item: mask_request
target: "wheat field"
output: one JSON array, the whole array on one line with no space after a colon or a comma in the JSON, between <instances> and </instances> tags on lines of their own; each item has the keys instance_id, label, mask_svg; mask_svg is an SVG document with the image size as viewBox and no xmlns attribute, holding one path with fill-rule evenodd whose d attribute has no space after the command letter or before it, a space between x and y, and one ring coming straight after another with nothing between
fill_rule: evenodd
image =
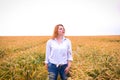
<instances>
[{"instance_id":1,"label":"wheat field","mask_svg":"<svg viewBox=\"0 0 120 80\"><path fill-rule=\"evenodd\" d=\"M120 80L120 36L67 36L71 41L72 42L73 60L72 65L69 73L69 77L68 80ZM45 49L46 41L51 37L49 36L0 36L0 80L47 80L47 71L44 65L45 55Z\"/></svg>"}]
</instances>

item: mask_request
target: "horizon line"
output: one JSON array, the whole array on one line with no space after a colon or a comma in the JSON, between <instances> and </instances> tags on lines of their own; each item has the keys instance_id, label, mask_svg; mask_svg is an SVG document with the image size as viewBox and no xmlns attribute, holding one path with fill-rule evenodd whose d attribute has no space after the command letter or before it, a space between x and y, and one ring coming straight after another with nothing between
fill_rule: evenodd
<instances>
[{"instance_id":1,"label":"horizon line","mask_svg":"<svg viewBox=\"0 0 120 80\"><path fill-rule=\"evenodd\" d=\"M8 37L16 36L20 37L18 36L53 36L51 35L0 35L0 37L5 37L9 36ZM116 35L64 35L67 36L120 36L120 34Z\"/></svg>"}]
</instances>

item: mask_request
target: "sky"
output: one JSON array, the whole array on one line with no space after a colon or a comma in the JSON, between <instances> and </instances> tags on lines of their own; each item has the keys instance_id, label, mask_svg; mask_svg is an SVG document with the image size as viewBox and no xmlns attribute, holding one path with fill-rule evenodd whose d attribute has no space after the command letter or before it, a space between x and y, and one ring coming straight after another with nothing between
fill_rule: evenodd
<instances>
[{"instance_id":1,"label":"sky","mask_svg":"<svg viewBox=\"0 0 120 80\"><path fill-rule=\"evenodd\" d=\"M81 36L88 35L86 36L93 35L120 35L120 0L0 0L0 36L50 36L54 33L53 32L55 25L59 24L63 24L66 30L66 31L65 35L76 36Z\"/></svg>"}]
</instances>

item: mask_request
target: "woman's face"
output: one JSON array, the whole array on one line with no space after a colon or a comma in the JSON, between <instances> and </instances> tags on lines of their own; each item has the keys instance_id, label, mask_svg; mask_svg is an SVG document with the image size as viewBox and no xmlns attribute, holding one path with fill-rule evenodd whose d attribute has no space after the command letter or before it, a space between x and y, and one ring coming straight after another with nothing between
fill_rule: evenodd
<instances>
[{"instance_id":1,"label":"woman's face","mask_svg":"<svg viewBox=\"0 0 120 80\"><path fill-rule=\"evenodd\" d=\"M63 36L65 32L65 30L63 26L59 26L58 31L58 35Z\"/></svg>"}]
</instances>

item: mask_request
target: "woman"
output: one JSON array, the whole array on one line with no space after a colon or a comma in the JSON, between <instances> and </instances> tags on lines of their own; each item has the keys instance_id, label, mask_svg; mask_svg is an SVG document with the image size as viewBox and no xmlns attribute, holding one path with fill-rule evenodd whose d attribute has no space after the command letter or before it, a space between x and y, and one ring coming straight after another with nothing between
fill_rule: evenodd
<instances>
[{"instance_id":1,"label":"woman","mask_svg":"<svg viewBox=\"0 0 120 80\"><path fill-rule=\"evenodd\" d=\"M71 61L73 60L72 53L71 42L67 37L66 39L64 35L65 33L65 29L63 25L61 24L59 24L55 26L54 31L52 38L53 39L49 39L47 42L46 47L46 54L45 61L45 65L48 71L49 75L48 74L49 80L57 80L58 74L60 74L60 78L63 80L67 80L67 73L68 73L71 66Z\"/></svg>"}]
</instances>

